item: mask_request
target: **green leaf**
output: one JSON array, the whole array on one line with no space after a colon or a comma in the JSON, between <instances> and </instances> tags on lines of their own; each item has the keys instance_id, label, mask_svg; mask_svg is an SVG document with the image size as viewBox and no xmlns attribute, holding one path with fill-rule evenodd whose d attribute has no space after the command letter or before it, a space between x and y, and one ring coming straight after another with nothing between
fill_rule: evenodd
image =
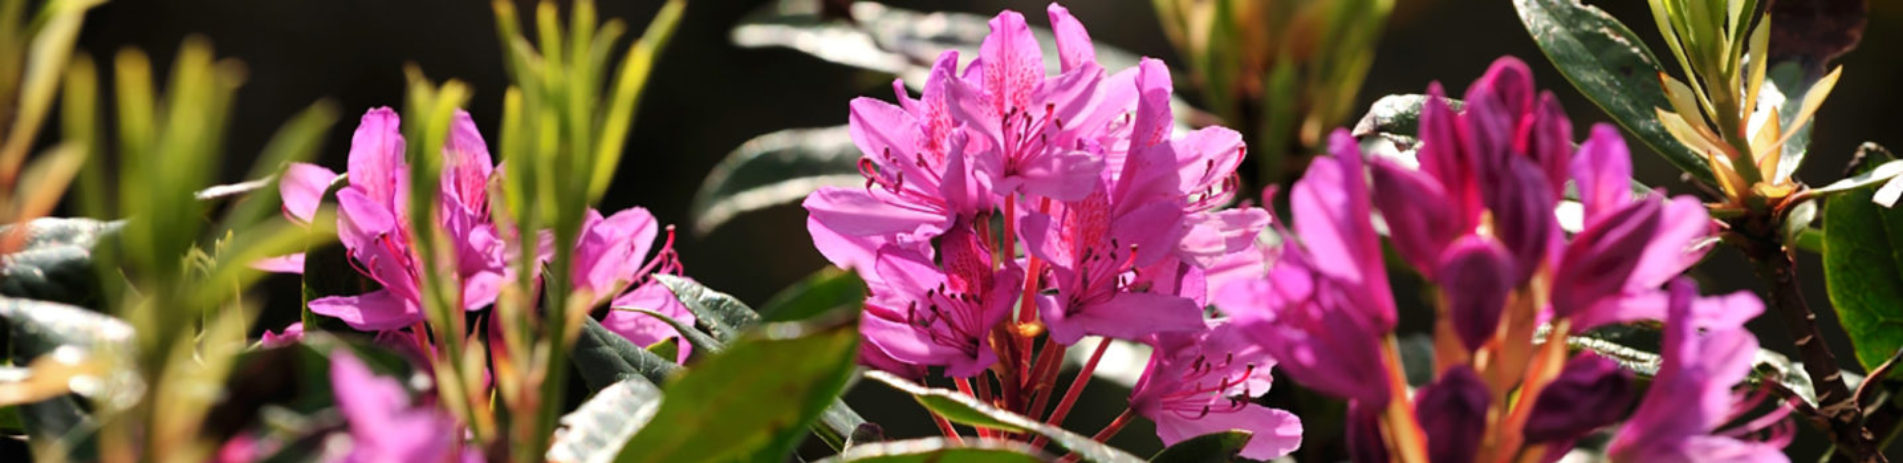
<instances>
[{"instance_id":1,"label":"green leaf","mask_svg":"<svg viewBox=\"0 0 1903 463\"><path fill-rule=\"evenodd\" d=\"M1252 432L1237 430L1206 434L1182 441L1168 447L1152 457L1149 461L1159 463L1196 463L1207 462L1212 463L1233 461L1252 438Z\"/></svg>"},{"instance_id":2,"label":"green leaf","mask_svg":"<svg viewBox=\"0 0 1903 463\"><path fill-rule=\"evenodd\" d=\"M559 419L563 429L559 431L546 456L551 462L606 462L621 451L625 442L648 423L660 406L662 395L661 390L644 378L636 376L613 384L602 389L576 409Z\"/></svg>"},{"instance_id":3,"label":"green leaf","mask_svg":"<svg viewBox=\"0 0 1903 463\"><path fill-rule=\"evenodd\" d=\"M679 358L679 349L678 338L667 338L648 346L647 350L663 358Z\"/></svg>"},{"instance_id":4,"label":"green leaf","mask_svg":"<svg viewBox=\"0 0 1903 463\"><path fill-rule=\"evenodd\" d=\"M668 315L647 308L620 306L616 306L611 309L634 312L654 318L668 325L681 335L695 350L689 354L692 360L696 360L709 353L718 353L726 348L721 342L702 332L692 325ZM663 355L662 358L677 358L672 355ZM654 351L653 346L649 346L648 350Z\"/></svg>"},{"instance_id":5,"label":"green leaf","mask_svg":"<svg viewBox=\"0 0 1903 463\"><path fill-rule=\"evenodd\" d=\"M854 370L860 337L853 322L818 327L778 324L763 326L764 337L744 340L692 368L684 376L666 386L663 400L652 421L667 425L643 428L626 444L616 462L710 461L781 461L806 433L806 429L843 391Z\"/></svg>"},{"instance_id":6,"label":"green leaf","mask_svg":"<svg viewBox=\"0 0 1903 463\"><path fill-rule=\"evenodd\" d=\"M694 232L703 235L741 214L780 205L798 202L814 191L827 186L851 187L863 185L864 180L858 165L861 154L848 133L848 126L806 129L789 129L758 136L742 144L716 165L703 182L693 201Z\"/></svg>"},{"instance_id":7,"label":"green leaf","mask_svg":"<svg viewBox=\"0 0 1903 463\"><path fill-rule=\"evenodd\" d=\"M673 293L697 317L697 324L716 339L726 342L732 342L740 332L760 323L760 317L752 309L732 296L707 288L692 280L674 275L656 274L652 276L668 287Z\"/></svg>"},{"instance_id":8,"label":"green leaf","mask_svg":"<svg viewBox=\"0 0 1903 463\"><path fill-rule=\"evenodd\" d=\"M133 330L129 325L115 318L75 306L53 302L0 297L0 316L10 328L9 333L12 345L12 357L18 365L63 346L73 346L88 350L96 350L102 344L112 345L104 349L116 352L130 352Z\"/></svg>"},{"instance_id":9,"label":"green leaf","mask_svg":"<svg viewBox=\"0 0 1903 463\"><path fill-rule=\"evenodd\" d=\"M656 384L665 383L673 373L681 369L679 365L631 342L607 329L592 318L587 318L576 340L571 359L590 391L597 391L632 377L643 377Z\"/></svg>"},{"instance_id":10,"label":"green leaf","mask_svg":"<svg viewBox=\"0 0 1903 463\"><path fill-rule=\"evenodd\" d=\"M1395 94L1382 97L1370 106L1368 111L1352 130L1353 136L1360 137L1381 133L1389 133L1418 138L1419 123L1422 109L1428 100L1428 95L1420 94ZM1464 103L1457 99L1443 98L1451 109L1456 112L1464 110Z\"/></svg>"},{"instance_id":11,"label":"green leaf","mask_svg":"<svg viewBox=\"0 0 1903 463\"><path fill-rule=\"evenodd\" d=\"M1876 368L1903 344L1903 269L1903 246L1903 211L1883 207L1873 203L1874 188L1867 186L1843 192L1827 200L1823 211L1824 231L1823 261L1829 297L1852 344L1856 358L1866 371Z\"/></svg>"},{"instance_id":12,"label":"green leaf","mask_svg":"<svg viewBox=\"0 0 1903 463\"><path fill-rule=\"evenodd\" d=\"M766 321L792 321L808 319L835 309L846 307L859 307L864 301L867 289L864 282L855 273L828 266L820 270L780 292L762 306L761 315Z\"/></svg>"},{"instance_id":13,"label":"green leaf","mask_svg":"<svg viewBox=\"0 0 1903 463\"><path fill-rule=\"evenodd\" d=\"M1079 455L1086 461L1107 462L1137 462L1143 460L1115 448L1081 435L985 404L972 397L956 391L926 387L883 371L866 371L865 376L911 395L923 406L936 414L956 423L1015 432L1029 432L1048 437L1050 441Z\"/></svg>"},{"instance_id":14,"label":"green leaf","mask_svg":"<svg viewBox=\"0 0 1903 463\"><path fill-rule=\"evenodd\" d=\"M910 85L922 85L931 65L944 50L959 50L964 61L977 57L983 38L989 34L988 17L969 13L913 11L873 2L855 2L850 8L851 21L827 19L798 2L770 2L766 6L744 17L731 33L732 42L741 47L787 47L834 63L898 75ZM1138 65L1139 55L1099 43L1095 48L1099 64L1112 73ZM1046 57L1056 57L1054 34L1045 27L1031 27ZM1055 59L1046 59L1047 71L1055 73L1060 63Z\"/></svg>"},{"instance_id":15,"label":"green leaf","mask_svg":"<svg viewBox=\"0 0 1903 463\"><path fill-rule=\"evenodd\" d=\"M99 275L93 264L93 255L102 239L112 239L124 227L124 221L108 222L83 218L40 218L27 223L27 237L23 247L17 252L0 257L0 296L45 300L98 308L103 302L98 299L100 292ZM0 234L11 233L15 225L0 226Z\"/></svg>"},{"instance_id":16,"label":"green leaf","mask_svg":"<svg viewBox=\"0 0 1903 463\"><path fill-rule=\"evenodd\" d=\"M1706 184L1715 184L1714 176L1702 157L1677 141L1657 119L1655 109L1672 107L1658 80L1662 70L1658 59L1629 28L1599 9L1573 0L1513 0L1522 22L1544 53L1571 83L1621 125L1679 169L1691 173Z\"/></svg>"},{"instance_id":17,"label":"green leaf","mask_svg":"<svg viewBox=\"0 0 1903 463\"><path fill-rule=\"evenodd\" d=\"M1033 462L1050 461L1049 457L1022 442L1003 440L966 438L961 442L955 442L943 437L924 438L857 445L821 462L828 463L860 462L871 463L946 463Z\"/></svg>"}]
</instances>

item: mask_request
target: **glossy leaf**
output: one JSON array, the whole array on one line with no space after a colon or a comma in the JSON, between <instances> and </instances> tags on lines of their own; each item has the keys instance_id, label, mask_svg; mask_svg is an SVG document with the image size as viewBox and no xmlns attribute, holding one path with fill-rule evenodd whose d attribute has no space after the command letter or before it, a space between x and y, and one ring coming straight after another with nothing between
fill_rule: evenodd
<instances>
[{"instance_id":1,"label":"glossy leaf","mask_svg":"<svg viewBox=\"0 0 1903 463\"><path fill-rule=\"evenodd\" d=\"M691 324L662 313L649 309L634 307L615 307L611 310L620 310L632 312L651 317L668 325L681 335L679 339L685 339L687 343L696 349L690 353L690 361L696 361L705 354L721 352L725 348L724 343L714 339ZM651 351L655 351L658 344L646 348ZM664 356L662 358L675 358Z\"/></svg>"},{"instance_id":2,"label":"glossy leaf","mask_svg":"<svg viewBox=\"0 0 1903 463\"><path fill-rule=\"evenodd\" d=\"M98 274L93 264L93 256L102 240L111 240L124 227L124 221L107 222L83 218L41 218L28 222L24 245L19 251L0 257L0 296L45 300L91 307L100 305ZM0 226L0 234L12 233L15 225Z\"/></svg>"},{"instance_id":3,"label":"glossy leaf","mask_svg":"<svg viewBox=\"0 0 1903 463\"><path fill-rule=\"evenodd\" d=\"M1143 460L1115 448L1081 435L988 405L968 395L955 391L924 386L882 371L867 371L865 376L911 395L923 406L936 414L956 423L1014 432L1028 432L1048 437L1050 441L1079 455L1086 461L1107 462L1134 462Z\"/></svg>"},{"instance_id":4,"label":"glossy leaf","mask_svg":"<svg viewBox=\"0 0 1903 463\"><path fill-rule=\"evenodd\" d=\"M680 366L608 330L598 322L591 318L585 320L575 343L571 359L589 390L598 390L632 377L643 377L657 384L665 382Z\"/></svg>"},{"instance_id":5,"label":"glossy leaf","mask_svg":"<svg viewBox=\"0 0 1903 463\"><path fill-rule=\"evenodd\" d=\"M720 161L706 177L693 201L691 213L695 218L693 229L698 234L706 234L740 214L800 201L813 191L826 186L853 187L864 183L858 164L862 155L851 139L846 126L808 129L791 129L765 134L747 141Z\"/></svg>"},{"instance_id":6,"label":"glossy leaf","mask_svg":"<svg viewBox=\"0 0 1903 463\"><path fill-rule=\"evenodd\" d=\"M1233 461L1252 438L1252 432L1237 430L1205 434L1179 442L1166 448L1151 458L1150 462L1161 463L1212 463Z\"/></svg>"},{"instance_id":7,"label":"glossy leaf","mask_svg":"<svg viewBox=\"0 0 1903 463\"><path fill-rule=\"evenodd\" d=\"M993 439L967 438L960 442L955 442L943 437L929 437L908 440L872 443L854 446L833 457L820 461L825 463L865 462L892 463L951 463L1032 462L1048 461L1049 457L1023 442Z\"/></svg>"},{"instance_id":8,"label":"glossy leaf","mask_svg":"<svg viewBox=\"0 0 1903 463\"><path fill-rule=\"evenodd\" d=\"M1368 111L1354 127L1351 133L1357 137L1362 137L1379 133L1387 133L1417 137L1422 108L1428 100L1428 96L1423 94L1394 94L1384 96L1371 105ZM1464 110L1464 103L1458 99L1444 98L1451 109L1457 112Z\"/></svg>"},{"instance_id":9,"label":"glossy leaf","mask_svg":"<svg viewBox=\"0 0 1903 463\"><path fill-rule=\"evenodd\" d=\"M1544 53L1571 83L1621 125L1679 169L1690 173L1708 184L1716 184L1713 175L1703 158L1676 140L1654 114L1657 109L1672 107L1661 86L1657 84L1662 69L1657 58L1630 29L1598 8L1582 4L1577 0L1513 0L1522 22Z\"/></svg>"},{"instance_id":10,"label":"glossy leaf","mask_svg":"<svg viewBox=\"0 0 1903 463\"><path fill-rule=\"evenodd\" d=\"M545 458L553 462L601 463L611 461L622 449L626 440L647 424L660 406L662 394L659 388L644 378L637 376L613 384L599 391L576 409L559 419L563 429L558 431Z\"/></svg>"},{"instance_id":11,"label":"glossy leaf","mask_svg":"<svg viewBox=\"0 0 1903 463\"><path fill-rule=\"evenodd\" d=\"M792 321L808 319L835 309L860 306L865 299L867 289L864 282L855 273L828 266L787 288L762 305L761 316L768 321Z\"/></svg>"},{"instance_id":12,"label":"glossy leaf","mask_svg":"<svg viewBox=\"0 0 1903 463\"><path fill-rule=\"evenodd\" d=\"M652 420L666 426L645 427L628 441L616 462L714 461L778 461L787 455L813 422L842 393L855 368L859 338L855 323L839 323L825 327L769 325L760 330L767 336L735 343L725 352L707 359L664 388L664 399Z\"/></svg>"},{"instance_id":13,"label":"glossy leaf","mask_svg":"<svg viewBox=\"0 0 1903 463\"><path fill-rule=\"evenodd\" d=\"M732 342L740 332L760 323L760 317L752 309L732 296L708 288L694 281L673 275L656 274L652 276L668 287L675 295L697 317L697 324L716 339L726 342Z\"/></svg>"},{"instance_id":14,"label":"glossy leaf","mask_svg":"<svg viewBox=\"0 0 1903 463\"><path fill-rule=\"evenodd\" d=\"M10 328L9 333L12 344L12 357L18 363L43 355L61 346L74 346L94 351L102 344L112 345L108 349L122 351L130 350L133 333L131 326L115 318L75 306L53 302L0 297L0 316Z\"/></svg>"},{"instance_id":15,"label":"glossy leaf","mask_svg":"<svg viewBox=\"0 0 1903 463\"><path fill-rule=\"evenodd\" d=\"M730 35L734 43L742 47L787 47L835 63L897 75L913 86L922 84L932 62L945 50L958 50L965 61L977 57L983 38L989 34L988 17L966 13L913 11L872 2L854 2L850 8L851 21L826 19L797 2L773 2L744 18ZM1138 55L1101 44L1095 46L1097 61L1108 71L1115 72L1136 66L1139 61ZM1056 56L1054 36L1048 28L1032 27L1045 56ZM1058 59L1046 59L1048 70L1054 72L1059 68Z\"/></svg>"},{"instance_id":16,"label":"glossy leaf","mask_svg":"<svg viewBox=\"0 0 1903 463\"><path fill-rule=\"evenodd\" d=\"M1903 344L1903 256L1897 253L1903 245L1903 212L1872 203L1874 189L1868 186L1840 193L1826 201L1823 214L1825 229L1823 261L1829 296L1846 333L1850 338L1856 358L1866 371L1877 367Z\"/></svg>"}]
</instances>

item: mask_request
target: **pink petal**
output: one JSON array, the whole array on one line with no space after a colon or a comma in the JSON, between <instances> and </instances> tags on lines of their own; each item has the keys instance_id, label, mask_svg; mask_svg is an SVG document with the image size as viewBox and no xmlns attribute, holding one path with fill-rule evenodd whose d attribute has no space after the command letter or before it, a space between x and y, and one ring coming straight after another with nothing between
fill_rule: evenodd
<instances>
[{"instance_id":1,"label":"pink petal","mask_svg":"<svg viewBox=\"0 0 1903 463\"><path fill-rule=\"evenodd\" d=\"M255 269L271 273L302 274L304 270L305 258L305 253L296 253L282 256L261 259L253 262L250 266Z\"/></svg>"},{"instance_id":2,"label":"pink petal","mask_svg":"<svg viewBox=\"0 0 1903 463\"><path fill-rule=\"evenodd\" d=\"M1516 283L1513 279L1512 269L1515 265L1510 254L1494 240L1481 236L1470 236L1455 242L1445 253L1438 265L1437 276L1446 299L1446 315L1463 344L1470 350L1477 349L1496 333L1509 295Z\"/></svg>"},{"instance_id":3,"label":"pink petal","mask_svg":"<svg viewBox=\"0 0 1903 463\"><path fill-rule=\"evenodd\" d=\"M1064 7L1053 2L1047 9L1059 54L1061 70L1067 72L1085 64L1095 62L1095 51L1092 41L1083 25Z\"/></svg>"},{"instance_id":4,"label":"pink petal","mask_svg":"<svg viewBox=\"0 0 1903 463\"><path fill-rule=\"evenodd\" d=\"M992 113L1002 115L1012 108L1029 109L1031 92L1045 74L1041 48L1022 15L1014 11L1005 10L989 21L991 33L981 42L980 57L984 64L980 74L984 87L991 96Z\"/></svg>"},{"instance_id":5,"label":"pink petal","mask_svg":"<svg viewBox=\"0 0 1903 463\"><path fill-rule=\"evenodd\" d=\"M1551 92L1542 92L1531 116L1530 126L1520 132L1522 137L1518 151L1531 157L1544 173L1552 195L1562 195L1573 150L1572 124Z\"/></svg>"},{"instance_id":6,"label":"pink petal","mask_svg":"<svg viewBox=\"0 0 1903 463\"><path fill-rule=\"evenodd\" d=\"M1679 196L1666 203L1660 215L1661 222L1646 247L1627 284L1627 289L1656 288L1684 272L1694 265L1711 249L1714 243L1710 238L1716 233L1716 224L1712 221L1703 205L1695 197ZM1657 201L1657 197L1647 197L1644 201Z\"/></svg>"},{"instance_id":7,"label":"pink petal","mask_svg":"<svg viewBox=\"0 0 1903 463\"><path fill-rule=\"evenodd\" d=\"M423 320L423 316L419 308L411 302L397 298L388 290L380 290L354 296L330 296L310 301L309 308L312 313L340 319L353 328L362 331L381 331L402 328Z\"/></svg>"},{"instance_id":8,"label":"pink petal","mask_svg":"<svg viewBox=\"0 0 1903 463\"><path fill-rule=\"evenodd\" d=\"M1591 224L1633 200L1632 189L1630 185L1631 169L1628 149L1617 129L1607 124L1601 123L1594 126L1590 138L1580 145L1578 155L1572 161L1571 176L1577 187L1581 203L1585 211L1585 224Z\"/></svg>"},{"instance_id":9,"label":"pink petal","mask_svg":"<svg viewBox=\"0 0 1903 463\"><path fill-rule=\"evenodd\" d=\"M933 233L943 230L950 218L931 212L890 205L860 189L825 187L809 195L802 205L809 211L811 218L842 234L852 236L867 236L914 232Z\"/></svg>"},{"instance_id":10,"label":"pink petal","mask_svg":"<svg viewBox=\"0 0 1903 463\"><path fill-rule=\"evenodd\" d=\"M1566 248L1555 271L1555 281L1551 297L1554 314L1558 317L1569 317L1596 306L1603 299L1617 296L1622 290L1650 237L1659 224L1659 203L1651 200L1633 203L1609 216L1606 220L1579 233Z\"/></svg>"},{"instance_id":11,"label":"pink petal","mask_svg":"<svg viewBox=\"0 0 1903 463\"><path fill-rule=\"evenodd\" d=\"M882 238L874 236L850 236L837 233L810 216L806 223L809 234L812 238L816 249L831 263L840 268L858 271L863 278L873 278L873 263L876 258L876 250L884 244Z\"/></svg>"},{"instance_id":12,"label":"pink petal","mask_svg":"<svg viewBox=\"0 0 1903 463\"><path fill-rule=\"evenodd\" d=\"M366 112L353 136L347 171L351 184L365 189L366 196L383 203L398 197L396 187L405 175L404 140L399 129L399 119L396 112L387 107L378 107Z\"/></svg>"},{"instance_id":13,"label":"pink petal","mask_svg":"<svg viewBox=\"0 0 1903 463\"><path fill-rule=\"evenodd\" d=\"M325 192L338 175L329 169L306 163L290 163L280 178L279 187L285 215L298 224L308 224L317 210Z\"/></svg>"},{"instance_id":14,"label":"pink petal","mask_svg":"<svg viewBox=\"0 0 1903 463\"><path fill-rule=\"evenodd\" d=\"M1053 340L1066 345L1073 344L1086 335L1095 335L1118 339L1136 340L1152 334L1164 332L1196 331L1204 328L1201 308L1189 299L1173 295L1152 293L1119 293L1107 301L1087 304L1068 316L1049 309L1045 310L1046 321L1050 328Z\"/></svg>"},{"instance_id":15,"label":"pink petal","mask_svg":"<svg viewBox=\"0 0 1903 463\"><path fill-rule=\"evenodd\" d=\"M1165 411L1153 419L1156 423L1157 434L1166 446L1202 435L1233 430L1250 431L1253 435L1239 456L1254 460L1270 460L1286 456L1301 446L1303 428L1300 419L1287 411L1265 407L1251 403L1246 403L1242 408L1234 411L1212 411L1198 419L1187 419L1176 413Z\"/></svg>"},{"instance_id":16,"label":"pink petal","mask_svg":"<svg viewBox=\"0 0 1903 463\"><path fill-rule=\"evenodd\" d=\"M1252 248L1257 237L1270 221L1269 212L1260 208L1239 208L1193 215L1185 221L1191 226L1181 241L1181 254L1199 267L1208 268L1230 254L1261 254Z\"/></svg>"},{"instance_id":17,"label":"pink petal","mask_svg":"<svg viewBox=\"0 0 1903 463\"><path fill-rule=\"evenodd\" d=\"M1068 151L1046 154L1029 159L1029 164L1020 166L1015 179L1008 179L993 188L1000 193L1006 193L1019 185L1026 194L1042 196L1061 201L1075 201L1088 195L1100 186L1099 174L1103 166L1101 159L1083 151Z\"/></svg>"}]
</instances>

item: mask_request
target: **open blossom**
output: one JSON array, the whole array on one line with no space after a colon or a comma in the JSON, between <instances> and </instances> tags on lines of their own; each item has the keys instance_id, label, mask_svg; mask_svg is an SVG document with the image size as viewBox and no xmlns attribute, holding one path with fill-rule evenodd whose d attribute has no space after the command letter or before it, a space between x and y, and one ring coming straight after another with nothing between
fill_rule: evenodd
<instances>
[{"instance_id":1,"label":"open blossom","mask_svg":"<svg viewBox=\"0 0 1903 463\"><path fill-rule=\"evenodd\" d=\"M1176 136L1169 101L1172 89L1167 67L1154 59L1106 78L1086 30L1063 8L1054 4L1047 10L1057 37L1059 74L1047 75L1041 50L1022 15L1008 11L995 17L977 58L960 70L956 51L940 55L916 100L895 81L898 105L862 97L851 104L850 134L862 154L863 188L821 188L804 201L815 246L834 264L859 271L871 290L861 328L867 339L861 359L870 366L918 376L928 367L945 367L951 376L976 375L998 360L992 335L1017 311L1018 334L1045 328L1055 342L1068 345L1090 335L1136 340L1158 333L1201 331L1208 292L1204 270L1228 252L1247 247L1269 218L1261 209L1216 210L1230 201L1236 188L1235 171L1243 156L1241 136L1218 126Z\"/></svg>"},{"instance_id":2,"label":"open blossom","mask_svg":"<svg viewBox=\"0 0 1903 463\"><path fill-rule=\"evenodd\" d=\"M945 237L944 265L942 269L917 251L895 247L884 248L876 260L876 278L868 278L870 296L860 326L870 345L886 357L904 364L946 367L947 376L968 377L978 374L998 360L989 342L992 328L1009 316L1023 279L1022 272L1014 268L993 269L989 254L976 236L956 230Z\"/></svg>"},{"instance_id":3,"label":"open blossom","mask_svg":"<svg viewBox=\"0 0 1903 463\"><path fill-rule=\"evenodd\" d=\"M1132 409L1156 423L1157 436L1167 445L1206 434L1237 429L1250 431L1254 435L1239 456L1256 460L1267 460L1285 456L1300 446L1302 429L1301 419L1286 411L1257 405L1251 401L1269 390L1272 378L1270 368L1275 364L1262 350L1246 340L1233 324L1212 321L1210 327L1201 332L1158 334L1151 339L1155 350L1145 371L1134 387L1131 398Z\"/></svg>"},{"instance_id":4,"label":"open blossom","mask_svg":"<svg viewBox=\"0 0 1903 463\"><path fill-rule=\"evenodd\" d=\"M1719 429L1753 409L1763 397L1742 397L1731 388L1746 378L1758 347L1756 338L1738 323L1700 324L1695 312L1696 285L1682 278L1670 284L1666 323L1661 344L1662 365L1631 419L1615 435L1607 450L1614 462L1716 462L1723 461L1788 462L1781 450L1793 433L1783 418L1789 409L1781 408L1769 415L1753 419L1736 428ZM1762 311L1762 305L1756 299L1722 299L1727 311L1746 313L1739 322ZM1745 440L1743 436L1771 428L1771 438L1764 441Z\"/></svg>"},{"instance_id":5,"label":"open blossom","mask_svg":"<svg viewBox=\"0 0 1903 463\"><path fill-rule=\"evenodd\" d=\"M1377 379L1387 371L1381 352L1381 340L1393 330L1396 315L1378 240L1369 218L1371 203L1358 148L1345 132L1337 132L1332 141L1337 155L1317 158L1293 189L1291 200L1299 240L1285 240L1257 279L1233 279L1221 290L1227 303L1221 307L1296 380L1315 389L1348 398L1374 410L1386 405L1390 395L1387 381Z\"/></svg>"},{"instance_id":6,"label":"open blossom","mask_svg":"<svg viewBox=\"0 0 1903 463\"><path fill-rule=\"evenodd\" d=\"M309 302L312 312L338 318L358 330L374 331L401 328L423 320L419 290L421 257L415 254L410 226L408 171L397 114L388 108L375 108L365 114L353 138L348 171L349 185L338 191L338 237L360 272L384 288L360 295L323 297ZM458 112L443 152L445 162L440 183L440 207L437 215L454 253L462 306L470 311L492 304L508 271L504 258L504 247L490 218L485 187L494 168L484 142L466 113ZM308 221L333 175L319 166L293 165L280 185L287 216Z\"/></svg>"}]
</instances>

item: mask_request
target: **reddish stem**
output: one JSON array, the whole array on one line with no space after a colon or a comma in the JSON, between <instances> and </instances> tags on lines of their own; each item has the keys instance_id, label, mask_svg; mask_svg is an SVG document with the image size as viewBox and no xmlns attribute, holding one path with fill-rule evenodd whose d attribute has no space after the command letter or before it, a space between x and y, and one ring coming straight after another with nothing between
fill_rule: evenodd
<instances>
[{"instance_id":1,"label":"reddish stem","mask_svg":"<svg viewBox=\"0 0 1903 463\"><path fill-rule=\"evenodd\" d=\"M1134 418L1135 414L1134 409L1127 408L1110 423L1092 437L1092 439L1100 443L1106 442L1109 438L1113 437L1117 434ZM1073 452L1058 461L1061 463L1073 463L1081 459L1081 455L1077 453Z\"/></svg>"},{"instance_id":2,"label":"reddish stem","mask_svg":"<svg viewBox=\"0 0 1903 463\"><path fill-rule=\"evenodd\" d=\"M1058 374L1068 347L1052 342L1047 342L1039 354L1036 365L1033 369L1034 376L1025 379L1030 383L1025 387L1030 388L1034 397L1031 406L1024 411L1027 417L1039 418L1044 416L1048 400L1055 388Z\"/></svg>"},{"instance_id":3,"label":"reddish stem","mask_svg":"<svg viewBox=\"0 0 1903 463\"><path fill-rule=\"evenodd\" d=\"M1100 339L1097 347L1080 371L1076 374L1068 387L1065 395L1046 422L1048 424L1061 427L1063 421L1090 380L1099 361L1107 349L1110 342L1108 339ZM1032 447L1037 448L1043 446L1049 439L1043 436L1039 436L1032 443Z\"/></svg>"},{"instance_id":4,"label":"reddish stem","mask_svg":"<svg viewBox=\"0 0 1903 463\"><path fill-rule=\"evenodd\" d=\"M976 394L968 378L954 378L955 383L960 392L978 399L983 402L990 403L988 398ZM982 427L974 427L980 437L988 438L992 437L992 433L989 429Z\"/></svg>"},{"instance_id":5,"label":"reddish stem","mask_svg":"<svg viewBox=\"0 0 1903 463\"><path fill-rule=\"evenodd\" d=\"M945 417L935 412L929 412L941 433L941 434L950 439L955 443L963 443L962 437Z\"/></svg>"}]
</instances>

